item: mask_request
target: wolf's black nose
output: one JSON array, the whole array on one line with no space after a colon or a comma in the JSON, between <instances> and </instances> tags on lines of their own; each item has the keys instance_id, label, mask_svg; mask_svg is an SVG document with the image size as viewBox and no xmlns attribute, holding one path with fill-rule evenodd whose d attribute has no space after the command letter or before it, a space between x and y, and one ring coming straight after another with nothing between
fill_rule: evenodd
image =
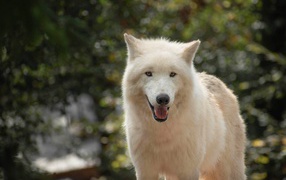
<instances>
[{"instance_id":1,"label":"wolf's black nose","mask_svg":"<svg viewBox=\"0 0 286 180\"><path fill-rule=\"evenodd\" d=\"M168 95L166 94L159 94L156 98L157 103L161 105L167 105L169 103L170 99Z\"/></svg>"}]
</instances>

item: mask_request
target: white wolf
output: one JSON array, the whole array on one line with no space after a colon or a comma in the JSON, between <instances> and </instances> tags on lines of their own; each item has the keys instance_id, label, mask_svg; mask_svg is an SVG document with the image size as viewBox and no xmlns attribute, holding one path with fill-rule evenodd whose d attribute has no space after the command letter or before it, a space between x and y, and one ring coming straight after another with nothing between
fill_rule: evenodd
<instances>
[{"instance_id":1,"label":"white wolf","mask_svg":"<svg viewBox=\"0 0 286 180\"><path fill-rule=\"evenodd\" d=\"M129 152L138 180L156 180L163 175L168 180L196 180L201 179L210 180L242 180L246 179L245 173L244 156L245 143L246 139L244 122L240 115L240 111L235 95L226 87L224 83L215 77L204 73L197 73L193 64L193 59L200 44L199 40L186 43L171 42L164 39L138 39L128 34L124 34L128 50L127 64L123 78L122 86L125 116L125 127Z\"/></svg>"}]
</instances>

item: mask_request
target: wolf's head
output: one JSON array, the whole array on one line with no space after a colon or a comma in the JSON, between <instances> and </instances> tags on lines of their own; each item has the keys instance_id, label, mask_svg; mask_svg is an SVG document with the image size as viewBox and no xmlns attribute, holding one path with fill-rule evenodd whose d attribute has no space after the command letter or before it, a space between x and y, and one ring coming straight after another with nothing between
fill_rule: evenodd
<instances>
[{"instance_id":1,"label":"wolf's head","mask_svg":"<svg viewBox=\"0 0 286 180\"><path fill-rule=\"evenodd\" d=\"M145 39L141 40L127 34L124 34L126 45L127 43L128 53L127 66L125 72L123 82L123 93L127 93L133 100L133 103L138 105L144 101L146 102L143 106L149 106L154 119L160 122L167 120L169 111L172 107L176 107L178 113L179 109L180 103L185 100L187 93L191 93L192 81L192 76L194 72L193 64L193 60L200 43L199 40L186 43L179 43L173 42L163 39Z\"/></svg>"}]
</instances>

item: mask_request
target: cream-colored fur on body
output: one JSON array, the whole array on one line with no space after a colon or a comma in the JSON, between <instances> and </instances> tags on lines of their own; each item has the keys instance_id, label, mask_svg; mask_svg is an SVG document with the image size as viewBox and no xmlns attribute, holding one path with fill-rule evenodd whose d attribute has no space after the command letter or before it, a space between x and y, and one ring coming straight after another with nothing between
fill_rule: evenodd
<instances>
[{"instance_id":1,"label":"cream-colored fur on body","mask_svg":"<svg viewBox=\"0 0 286 180\"><path fill-rule=\"evenodd\" d=\"M223 82L213 76L202 73L197 73L193 65L193 59L201 41L193 41L189 43L179 43L173 42L163 39L137 39L130 35L125 34L125 39L128 49L128 55L127 64L122 83L123 96L125 116L125 127L126 135L130 157L136 172L136 176L138 180L156 180L161 176L165 176L167 180L196 180L200 179L209 180L242 180L246 179L245 173L244 156L245 143L246 139L244 122L240 115L239 108L235 95L225 86ZM151 104L156 106L156 97L159 93L165 93L170 96L170 100L168 118L165 122L158 122L153 119L152 112L147 101L147 97ZM146 71L151 71L154 75L148 78L145 74ZM178 73L175 77L171 78L168 74L172 72Z\"/></svg>"}]
</instances>

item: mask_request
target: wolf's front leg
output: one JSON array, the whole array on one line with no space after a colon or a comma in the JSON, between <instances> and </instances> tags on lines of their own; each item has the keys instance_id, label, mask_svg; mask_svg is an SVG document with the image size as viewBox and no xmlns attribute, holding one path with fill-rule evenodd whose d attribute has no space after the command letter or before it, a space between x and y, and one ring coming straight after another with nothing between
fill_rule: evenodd
<instances>
[{"instance_id":1,"label":"wolf's front leg","mask_svg":"<svg viewBox=\"0 0 286 180\"><path fill-rule=\"evenodd\" d=\"M178 180L199 180L199 175L200 175L198 170L195 171L191 173L189 173L183 174L183 173L178 175Z\"/></svg>"},{"instance_id":2,"label":"wolf's front leg","mask_svg":"<svg viewBox=\"0 0 286 180\"><path fill-rule=\"evenodd\" d=\"M151 163L148 161L141 160L140 163L135 165L136 176L137 180L158 180L159 178L159 171L158 167L155 162Z\"/></svg>"},{"instance_id":3,"label":"wolf's front leg","mask_svg":"<svg viewBox=\"0 0 286 180\"><path fill-rule=\"evenodd\" d=\"M139 180L157 180L159 179L159 175L158 172L156 172L152 170L148 169L150 170L144 169L145 170L139 169L141 170L137 169L136 170L136 179Z\"/></svg>"},{"instance_id":4,"label":"wolf's front leg","mask_svg":"<svg viewBox=\"0 0 286 180\"><path fill-rule=\"evenodd\" d=\"M154 174L153 175L147 174L136 174L136 179L139 180L158 180L159 178L159 176Z\"/></svg>"}]
</instances>

